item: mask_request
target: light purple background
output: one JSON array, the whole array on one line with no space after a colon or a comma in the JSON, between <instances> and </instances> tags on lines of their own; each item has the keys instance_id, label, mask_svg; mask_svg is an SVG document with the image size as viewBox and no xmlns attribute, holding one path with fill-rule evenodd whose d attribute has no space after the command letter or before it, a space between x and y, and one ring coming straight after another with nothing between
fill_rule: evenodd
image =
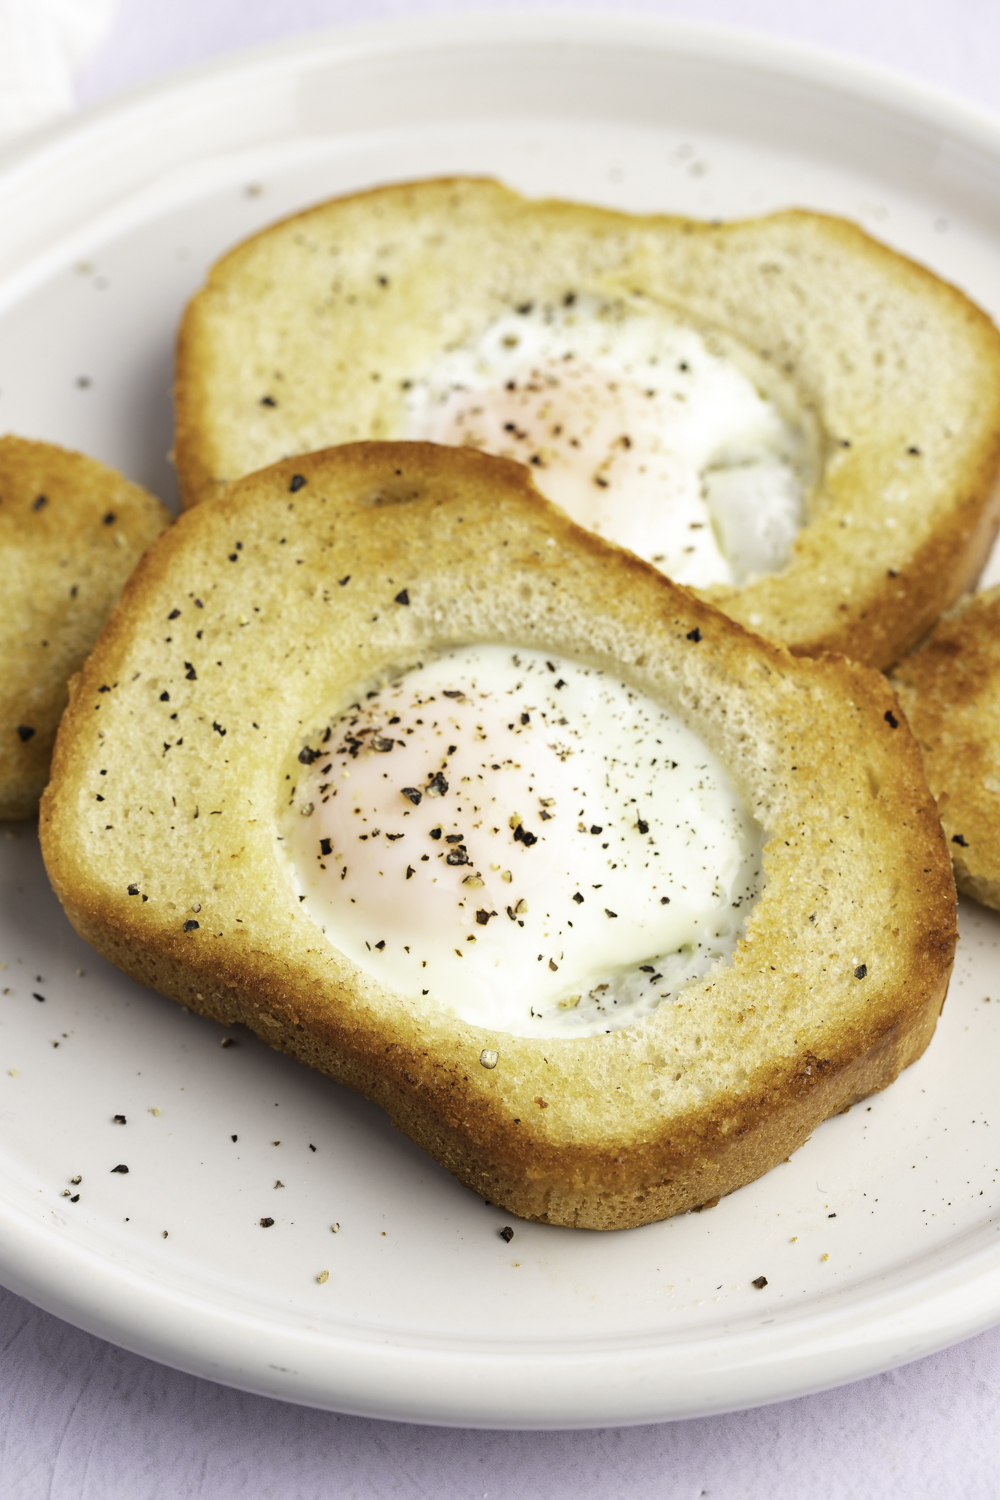
<instances>
[{"instance_id":1,"label":"light purple background","mask_svg":"<svg viewBox=\"0 0 1000 1500\"><path fill-rule=\"evenodd\" d=\"M5 1500L229 1500L317 1500L321 1497L433 1497L437 1500L613 1499L632 1495L649 1500L871 1500L875 1497L996 1500L1000 1493L1000 1329L899 1371L826 1394L746 1413L647 1428L549 1434L464 1432L406 1426L314 1412L239 1393L164 1368L86 1335L0 1290L0 1495ZM627 9L733 23L834 48L899 68L1000 110L1000 6L993 0L817 0L635 0ZM178 68L283 35L362 20L513 6L465 0L120 0L116 22L103 47L77 79L80 102L94 102ZM581 1L549 9L602 8Z\"/></svg>"}]
</instances>

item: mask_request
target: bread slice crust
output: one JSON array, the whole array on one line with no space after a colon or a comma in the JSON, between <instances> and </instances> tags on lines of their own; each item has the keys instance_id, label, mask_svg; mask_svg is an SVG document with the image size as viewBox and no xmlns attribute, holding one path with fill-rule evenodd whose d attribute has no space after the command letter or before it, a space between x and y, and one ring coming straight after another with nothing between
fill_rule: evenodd
<instances>
[{"instance_id":1,"label":"bread slice crust","mask_svg":"<svg viewBox=\"0 0 1000 1500\"><path fill-rule=\"evenodd\" d=\"M735 619L805 655L836 651L884 669L915 644L980 573L1000 521L1000 336L989 319L958 290L842 219L798 210L727 224L628 214L559 201L529 201L489 180L450 179L390 186L323 204L266 229L222 258L186 311L179 336L176 387L176 457L185 506L200 502L232 480L282 457L357 439L406 438L405 385L441 347L459 344L519 305L582 294L643 299L670 311L749 364L779 405L791 403L815 436L817 475L804 525L785 568L738 588L717 586L704 593Z\"/></svg>"},{"instance_id":2,"label":"bread slice crust","mask_svg":"<svg viewBox=\"0 0 1000 1500\"><path fill-rule=\"evenodd\" d=\"M0 611L0 649L6 666L0 686L0 820L34 816L46 780L57 727L68 698L68 682L92 648L126 580L145 548L173 519L168 510L143 489L93 458L49 444L8 435L0 439L0 563L4 607Z\"/></svg>"},{"instance_id":3,"label":"bread slice crust","mask_svg":"<svg viewBox=\"0 0 1000 1500\"><path fill-rule=\"evenodd\" d=\"M927 1046L945 994L956 938L952 871L917 749L884 678L838 657L804 661L754 636L629 554L581 530L539 496L521 466L464 450L420 444L359 444L276 465L188 513L147 553L72 691L40 820L45 865L72 923L97 949L139 980L224 1023L235 1021L384 1106L394 1122L469 1187L524 1218L604 1230L642 1224L715 1200L786 1158L824 1118L888 1083ZM501 641L599 665L678 713L724 762L746 806L767 830L764 888L735 954L642 1023L592 1038L538 1041L466 1024L425 998L395 993L340 955L299 906L277 842L280 815L302 770L298 752L363 688L453 645ZM496 1068L480 1065L484 1048L499 1052Z\"/></svg>"},{"instance_id":4,"label":"bread slice crust","mask_svg":"<svg viewBox=\"0 0 1000 1500\"><path fill-rule=\"evenodd\" d=\"M953 861L958 888L981 903L1000 910L1000 585L975 596L968 596L939 623L921 648L898 665L893 682L922 750L928 784L936 800Z\"/></svg>"}]
</instances>

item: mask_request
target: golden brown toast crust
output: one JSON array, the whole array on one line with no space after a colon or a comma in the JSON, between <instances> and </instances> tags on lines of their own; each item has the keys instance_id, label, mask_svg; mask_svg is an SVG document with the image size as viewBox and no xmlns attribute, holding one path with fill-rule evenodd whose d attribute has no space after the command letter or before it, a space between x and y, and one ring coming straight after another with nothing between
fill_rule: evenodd
<instances>
[{"instance_id":1,"label":"golden brown toast crust","mask_svg":"<svg viewBox=\"0 0 1000 1500\"><path fill-rule=\"evenodd\" d=\"M923 753L928 785L936 798L960 890L987 905L1000 909L1000 586L967 599L936 627L925 645L897 666L894 683Z\"/></svg>"},{"instance_id":2,"label":"golden brown toast crust","mask_svg":"<svg viewBox=\"0 0 1000 1500\"><path fill-rule=\"evenodd\" d=\"M396 1124L477 1192L516 1213L553 1223L610 1229L645 1223L714 1199L780 1162L826 1116L887 1083L927 1045L943 1000L957 935L951 868L916 746L882 677L841 659L800 660L752 635L639 560L580 530L538 496L521 467L467 451L420 444L360 444L276 465L188 513L148 552L72 691L40 820L47 870L75 927L115 964L200 1012L251 1026L260 1036L383 1104ZM536 1041L466 1025L425 999L392 992L337 953L299 907L276 843L279 815L301 771L297 752L364 686L441 648L500 640L601 665L679 713L724 761L747 806L768 830L764 888L735 956L641 1024L589 1039ZM495 1069L479 1065L484 1047L500 1052Z\"/></svg>"},{"instance_id":3,"label":"golden brown toast crust","mask_svg":"<svg viewBox=\"0 0 1000 1500\"><path fill-rule=\"evenodd\" d=\"M148 493L94 459L45 443L8 436L0 438L0 561L3 603L0 613L0 649L5 663L0 692L0 818L32 817L45 784L56 730L68 697L67 683L89 653L122 587L146 546L173 520L168 511Z\"/></svg>"},{"instance_id":4,"label":"golden brown toast crust","mask_svg":"<svg viewBox=\"0 0 1000 1500\"><path fill-rule=\"evenodd\" d=\"M844 220L798 210L722 225L665 216L640 217L558 201L528 201L493 182L457 179L398 185L334 201L285 220L235 248L217 264L186 312L178 345L176 458L186 506L194 505L237 477L283 457L357 439L405 437L404 384L443 344L459 344L512 306L577 293L646 298L748 353L820 431L820 478L790 562L784 569L741 588L715 588L706 594L734 618L806 655L835 650L883 668L895 661L979 575L1000 521L1000 337L988 318L959 291Z\"/></svg>"}]
</instances>

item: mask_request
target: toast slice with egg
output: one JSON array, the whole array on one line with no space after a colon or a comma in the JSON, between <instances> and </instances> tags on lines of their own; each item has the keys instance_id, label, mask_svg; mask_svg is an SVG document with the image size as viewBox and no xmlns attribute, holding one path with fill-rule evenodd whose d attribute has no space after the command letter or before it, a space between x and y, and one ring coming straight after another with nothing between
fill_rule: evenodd
<instances>
[{"instance_id":1,"label":"toast slice with egg","mask_svg":"<svg viewBox=\"0 0 1000 1500\"><path fill-rule=\"evenodd\" d=\"M33 817L47 779L56 730L68 697L67 680L81 668L125 582L146 547L173 520L169 512L146 491L94 459L46 443L10 436L0 438L0 564L3 574L0 644L6 666L0 691L0 819Z\"/></svg>"},{"instance_id":2,"label":"toast slice with egg","mask_svg":"<svg viewBox=\"0 0 1000 1500\"><path fill-rule=\"evenodd\" d=\"M914 740L883 677L840 658L802 659L753 635L637 558L578 527L536 493L523 466L459 448L373 442L312 454L249 476L185 515L148 551L72 690L40 819L45 865L73 926L105 956L140 981L223 1023L243 1022L264 1039L379 1103L395 1124L470 1188L515 1214L554 1224L608 1229L639 1225L715 1200L785 1159L823 1119L889 1082L928 1045L945 995L956 939L954 886L948 853ZM582 882L564 913L610 932L624 916L587 868L641 858L660 910L687 883L683 869L651 847L657 824L688 817L688 869L719 875L689 803L670 802L679 757L623 711L624 733L646 741L644 782L613 829L579 818L571 711L550 717L535 744L567 759L570 790L552 800L537 781L510 794L502 778L526 767L526 739L494 757L489 703L465 716L483 742L484 797L532 799L491 820L496 858L480 860L475 843L445 839L462 780L450 769L458 740L436 752L405 745L416 703L425 728L450 726L451 704L477 695L469 680L449 682L448 653L503 648L517 664L538 657L543 685L525 685L504 728L512 734L573 688L557 669L565 661L663 712L701 747L693 770L718 763L763 854L763 886L738 912L735 946L629 1024L572 1033L517 1034L500 1008L470 1021L418 979L395 986L380 976L393 933L350 956L330 935L290 850L289 820L311 827L306 863L334 880L386 830L412 830L374 868L401 911L419 870L435 871L443 902L470 901L466 932L509 935L514 984L538 913L514 900L530 860L558 847ZM358 831L347 857L317 822L316 802L363 776L384 776L389 822L364 827L370 803L343 808ZM554 974L572 1008L595 971ZM630 742L607 760L607 778L632 776ZM644 984L659 937L627 956ZM482 806L470 771L465 818ZM431 808L426 827L404 819Z\"/></svg>"},{"instance_id":3,"label":"toast slice with egg","mask_svg":"<svg viewBox=\"0 0 1000 1500\"><path fill-rule=\"evenodd\" d=\"M895 688L923 753L927 781L937 803L953 861L958 889L982 903L1000 910L1000 589L1000 585L963 600L940 621L923 647L899 663L894 675Z\"/></svg>"},{"instance_id":4,"label":"toast slice with egg","mask_svg":"<svg viewBox=\"0 0 1000 1500\"><path fill-rule=\"evenodd\" d=\"M692 586L740 622L804 655L833 650L884 669L900 657L979 575L1000 519L1000 334L961 292L844 220L799 210L728 224L625 214L573 203L528 200L491 181L458 179L397 185L329 202L266 229L224 256L187 309L178 341L176 458L185 504L191 507L241 476L290 455L358 439L424 439L471 445L530 464L538 487L575 517Z\"/></svg>"}]
</instances>

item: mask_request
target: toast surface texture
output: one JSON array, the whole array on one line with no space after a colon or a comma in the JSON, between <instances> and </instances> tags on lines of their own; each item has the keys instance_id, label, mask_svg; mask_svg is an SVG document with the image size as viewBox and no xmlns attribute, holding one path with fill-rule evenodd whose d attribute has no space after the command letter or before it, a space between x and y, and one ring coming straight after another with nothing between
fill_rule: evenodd
<instances>
[{"instance_id":1,"label":"toast surface texture","mask_svg":"<svg viewBox=\"0 0 1000 1500\"><path fill-rule=\"evenodd\" d=\"M1000 586L967 598L938 623L925 645L898 665L893 682L923 753L928 784L936 800L954 865L958 888L982 903L1000 910Z\"/></svg>"},{"instance_id":2,"label":"toast surface texture","mask_svg":"<svg viewBox=\"0 0 1000 1500\"><path fill-rule=\"evenodd\" d=\"M47 870L73 924L101 953L141 981L224 1023L236 1022L381 1104L396 1125L481 1196L526 1218L605 1230L641 1224L714 1200L781 1162L824 1118L888 1083L927 1046L945 995L956 940L954 879L917 748L884 678L838 657L804 661L756 637L628 553L585 533L535 492L523 467L470 451L419 444L358 444L276 465L184 515L147 553L78 679L61 728L40 825ZM724 763L747 809L766 831L765 884L735 954L640 1024L579 1040L522 1038L463 1023L427 998L394 992L340 954L300 908L278 842L279 818L302 772L301 752L359 692L440 650L478 642L509 643L598 665L678 714ZM484 1048L499 1053L495 1068L480 1064Z\"/></svg>"},{"instance_id":3,"label":"toast surface texture","mask_svg":"<svg viewBox=\"0 0 1000 1500\"><path fill-rule=\"evenodd\" d=\"M813 433L815 480L806 498L807 518L785 568L739 587L716 586L705 593L732 617L804 655L835 650L884 669L918 641L940 615L979 576L1000 518L1000 337L988 318L959 291L840 219L797 210L720 226L673 217L640 217L557 201L529 201L491 181L451 179L390 187L324 204L265 230L224 256L187 309L178 346L176 458L186 507L194 505L238 477L287 456L353 440L406 438L406 383L445 347L458 347L501 315L526 304L575 296L645 299L717 341Z\"/></svg>"},{"instance_id":4,"label":"toast surface texture","mask_svg":"<svg viewBox=\"0 0 1000 1500\"><path fill-rule=\"evenodd\" d=\"M52 445L9 436L0 438L0 563L3 603L0 613L0 644L6 664L0 700L0 818L32 817L46 782L56 730L68 698L67 684L93 646L125 582L146 547L174 518L149 494L100 462Z\"/></svg>"}]
</instances>

